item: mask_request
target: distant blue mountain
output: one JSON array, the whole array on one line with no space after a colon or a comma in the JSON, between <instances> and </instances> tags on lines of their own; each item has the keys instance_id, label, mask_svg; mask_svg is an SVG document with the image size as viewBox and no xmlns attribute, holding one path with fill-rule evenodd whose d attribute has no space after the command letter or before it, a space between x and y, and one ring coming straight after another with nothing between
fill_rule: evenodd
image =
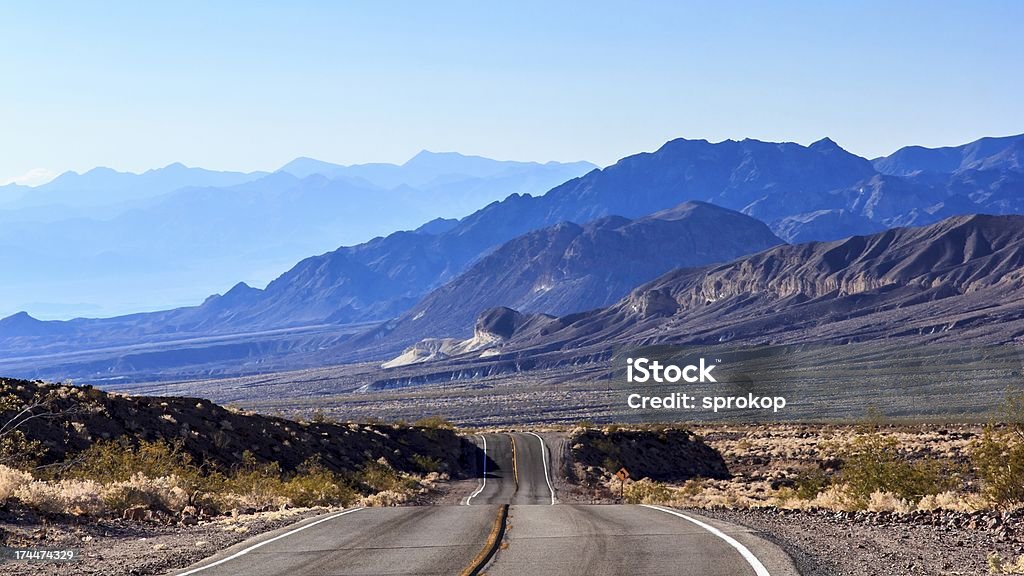
<instances>
[{"instance_id":1,"label":"distant blue mountain","mask_svg":"<svg viewBox=\"0 0 1024 576\"><path fill-rule=\"evenodd\" d=\"M461 217L488 203L514 193L539 193L595 167L587 162L574 164L505 162L455 154L421 153L404 165L369 165L345 167L299 159L291 163L298 176L285 170L249 174L214 172L176 164L136 175L100 168L82 174L68 173L41 187L15 189L31 198L17 202L18 210L0 204L0 267L9 280L0 285L0 316L34 304L33 314L112 315L129 311L166 308L197 301L217 288L244 279L261 286L305 256L334 249L340 244L355 244L396 230L411 229L437 217ZM379 171L390 179L374 181L341 173L354 170L369 175Z\"/></svg>"},{"instance_id":2,"label":"distant blue mountain","mask_svg":"<svg viewBox=\"0 0 1024 576\"><path fill-rule=\"evenodd\" d=\"M926 148L918 146L905 147L886 157L877 158L871 162L880 173L898 176L908 176L924 172L951 174L968 170L980 170L1005 169L1020 170L1024 164L1024 134L1012 136L983 138L965 145L939 148Z\"/></svg>"},{"instance_id":3,"label":"distant blue mountain","mask_svg":"<svg viewBox=\"0 0 1024 576\"><path fill-rule=\"evenodd\" d=\"M427 190L469 181L507 181L511 179L521 179L525 176L563 181L594 169L596 165L586 162L559 163L555 162L542 163L532 162L500 161L452 152L437 153L423 150L402 165L378 163L344 166L304 157L295 159L278 170L300 177L318 174L334 179L345 179L355 182L362 181L378 187L389 189L404 186ZM504 189L507 195L513 193L525 193L527 190L512 190L506 185Z\"/></svg>"},{"instance_id":4,"label":"distant blue mountain","mask_svg":"<svg viewBox=\"0 0 1024 576\"><path fill-rule=\"evenodd\" d=\"M81 174L72 171L66 172L46 184L31 188L21 187L21 199L2 207L8 210L36 206L64 206L75 207L109 205L155 197L184 187L197 186L230 186L264 177L266 172L247 173L214 171L186 166L180 163L174 163L162 168L149 170L139 174L116 171L110 168L98 167Z\"/></svg>"},{"instance_id":5,"label":"distant blue mountain","mask_svg":"<svg viewBox=\"0 0 1024 576\"><path fill-rule=\"evenodd\" d=\"M925 169L905 158L886 165L902 174L880 173L875 163L847 152L827 138L808 146L750 140L717 142L677 139L652 152L629 156L610 166L570 179L540 196L513 194L456 221L437 220L416 231L398 232L303 259L260 290L244 285L195 306L115 318L38 323L22 316L0 325L0 356L75 351L88 347L134 344L175 336L190 337L392 319L413 307L424 296L454 280L507 242L525 234L563 222L581 224L612 216L635 219L691 201L700 201L737 211L767 223L775 234L792 243L870 234L896 226L925 225L956 215L983 212L1003 214L1024 213L1024 172L1020 171L1018 139L963 146L953 172ZM280 192L284 199L309 195L320 203L367 185L367 178L331 178L313 173L301 179L283 171L237 188L256 192L236 194L222 189L208 189L209 203L232 197L230 208L220 207L210 213L233 215L246 197L259 198L258 206L270 201L285 182L293 182L304 193ZM370 357L390 350L386 325L365 348L331 352L332 361ZM376 187L377 205L398 206L417 197L418 190L403 184L386 192ZM288 353L313 354L331 344L319 339L296 344ZM268 216L265 226L269 236L287 238L289 227ZM183 207L178 211L167 209L161 212L183 218L195 217L196 209ZM491 270L520 270L512 260L506 265L487 260ZM106 360L74 369L88 372L111 366ZM360 204L356 213L365 220L374 203ZM289 207L283 202L273 205L287 223ZM482 294L489 288L464 280L458 285L469 285ZM514 246L531 246L528 238L521 238ZM948 170L955 163L929 164ZM161 357L165 367L180 361ZM218 224L233 230L228 217ZM191 363L189 354L182 354L180 362ZM521 278L515 284L523 286L531 279ZM216 364L216 355L205 359Z\"/></svg>"}]
</instances>

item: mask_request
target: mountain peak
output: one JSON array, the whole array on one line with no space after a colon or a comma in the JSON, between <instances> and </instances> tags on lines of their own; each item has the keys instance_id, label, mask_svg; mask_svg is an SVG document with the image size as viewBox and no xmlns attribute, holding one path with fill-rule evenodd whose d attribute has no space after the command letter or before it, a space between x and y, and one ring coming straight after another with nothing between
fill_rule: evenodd
<instances>
[{"instance_id":1,"label":"mountain peak","mask_svg":"<svg viewBox=\"0 0 1024 576\"><path fill-rule=\"evenodd\" d=\"M830 137L825 137L811 144L809 148L813 150L841 150L841 147L834 141Z\"/></svg>"},{"instance_id":2,"label":"mountain peak","mask_svg":"<svg viewBox=\"0 0 1024 576\"><path fill-rule=\"evenodd\" d=\"M424 149L419 152L402 165L405 166L414 166L418 164L422 164L434 162L438 160L453 160L471 158L476 158L478 157L469 156L456 152L436 152Z\"/></svg>"},{"instance_id":3,"label":"mountain peak","mask_svg":"<svg viewBox=\"0 0 1024 576\"><path fill-rule=\"evenodd\" d=\"M0 322L7 323L31 321L39 321L30 315L25 311L20 311L5 318L0 319Z\"/></svg>"}]
</instances>

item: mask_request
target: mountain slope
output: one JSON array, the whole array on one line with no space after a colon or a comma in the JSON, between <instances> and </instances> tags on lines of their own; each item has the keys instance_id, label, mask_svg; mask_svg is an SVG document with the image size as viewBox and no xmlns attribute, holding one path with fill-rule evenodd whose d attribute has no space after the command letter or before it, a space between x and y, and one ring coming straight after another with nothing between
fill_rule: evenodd
<instances>
[{"instance_id":1,"label":"mountain slope","mask_svg":"<svg viewBox=\"0 0 1024 576\"><path fill-rule=\"evenodd\" d=\"M1024 134L997 138L983 138L965 145L939 148L926 148L918 146L910 146L902 148L891 155L873 160L872 164L880 173L900 176L906 176L921 172L930 172L951 174L968 170L1012 169L1018 171L1022 169L1021 161L1024 156Z\"/></svg>"},{"instance_id":2,"label":"mountain slope","mask_svg":"<svg viewBox=\"0 0 1024 576\"><path fill-rule=\"evenodd\" d=\"M533 352L658 343L697 344L772 344L798 342L854 342L917 336L932 341L1001 343L1024 339L1024 216L975 216L951 218L927 227L894 229L874 235L831 242L781 246L722 265L674 271L638 288L612 306L597 311L564 317L548 328L546 336L513 337L506 342L502 351L521 355Z\"/></svg>"},{"instance_id":3,"label":"mountain slope","mask_svg":"<svg viewBox=\"0 0 1024 576\"><path fill-rule=\"evenodd\" d=\"M705 203L690 202L633 221L619 217L602 218L581 226L573 223L562 223L514 238L478 261L452 281L430 293L396 323L386 339L395 347L428 336L466 337L476 315L489 308L507 306L523 312L560 315L608 305L625 295L634 287L674 268L699 266L731 260L782 243L763 223L742 214Z\"/></svg>"},{"instance_id":4,"label":"mountain slope","mask_svg":"<svg viewBox=\"0 0 1024 576\"><path fill-rule=\"evenodd\" d=\"M134 200L108 206L61 208L46 206L0 211L0 266L16 280L0 285L0 316L26 309L34 314L55 315L60 310L111 316L128 311L168 307L197 301L219 288L242 279L261 286L302 258L399 230L411 229L435 217L462 217L479 207L514 192L541 192L594 167L587 163L511 163L454 154L436 155L423 153L401 166L380 164L373 167L388 172L398 185L385 187L358 176L326 176L312 169L300 178L282 170L269 175L217 173L175 165L137 175L98 169L83 175L69 173L47 185L27 190L42 203L68 195L97 204L133 196ZM345 171L364 170L365 166L344 167Z\"/></svg>"}]
</instances>

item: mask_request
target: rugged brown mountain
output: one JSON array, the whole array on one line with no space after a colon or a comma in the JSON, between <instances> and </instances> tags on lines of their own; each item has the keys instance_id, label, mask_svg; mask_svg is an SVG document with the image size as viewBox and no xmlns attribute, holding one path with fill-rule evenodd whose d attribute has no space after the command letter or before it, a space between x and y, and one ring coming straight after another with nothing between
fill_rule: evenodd
<instances>
[{"instance_id":1,"label":"rugged brown mountain","mask_svg":"<svg viewBox=\"0 0 1024 576\"><path fill-rule=\"evenodd\" d=\"M562 317L547 324L544 331L517 334L486 351L486 362L493 364L515 359L517 366L542 366L576 361L580 358L600 358L614 347L663 343L694 344L778 344L804 342L850 343L912 338L916 341L955 343L959 345L1013 343L1024 341L1024 217L975 215L951 218L926 227L894 229L878 234L830 242L780 246L721 265L673 271L632 291L629 295L608 308ZM461 361L482 362L480 350L464 356Z\"/></svg>"},{"instance_id":2,"label":"rugged brown mountain","mask_svg":"<svg viewBox=\"0 0 1024 576\"><path fill-rule=\"evenodd\" d=\"M566 222L518 237L495 250L448 284L432 292L404 316L387 332L386 343L394 347L402 347L428 336L466 338L470 335L474 319L485 310L503 305L527 313L562 315L610 305L637 286L673 269L728 261L740 256L760 251L782 243L762 222L737 212L702 202L686 202L676 207L634 220L618 217L606 217L582 226Z\"/></svg>"}]
</instances>

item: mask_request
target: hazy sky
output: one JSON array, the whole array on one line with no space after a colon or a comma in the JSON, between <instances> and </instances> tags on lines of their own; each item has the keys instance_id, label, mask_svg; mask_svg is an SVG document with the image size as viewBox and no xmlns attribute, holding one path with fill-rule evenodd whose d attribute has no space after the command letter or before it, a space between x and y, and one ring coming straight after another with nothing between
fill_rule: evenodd
<instances>
[{"instance_id":1,"label":"hazy sky","mask_svg":"<svg viewBox=\"0 0 1024 576\"><path fill-rule=\"evenodd\" d=\"M619 2L517 2L354 2L350 3L150 2L4 2L0 13L0 183L23 175L86 169L101 165L134 172L176 161L218 169L270 169L302 154L336 162L403 161L420 149L453 150L505 159L588 160L605 164L630 153L653 149L672 137L786 140L807 143L828 135L853 152L872 158L911 143L933 146L963 143L981 136L1024 132L1024 44L1021 40L1024 2Z\"/></svg>"}]
</instances>

